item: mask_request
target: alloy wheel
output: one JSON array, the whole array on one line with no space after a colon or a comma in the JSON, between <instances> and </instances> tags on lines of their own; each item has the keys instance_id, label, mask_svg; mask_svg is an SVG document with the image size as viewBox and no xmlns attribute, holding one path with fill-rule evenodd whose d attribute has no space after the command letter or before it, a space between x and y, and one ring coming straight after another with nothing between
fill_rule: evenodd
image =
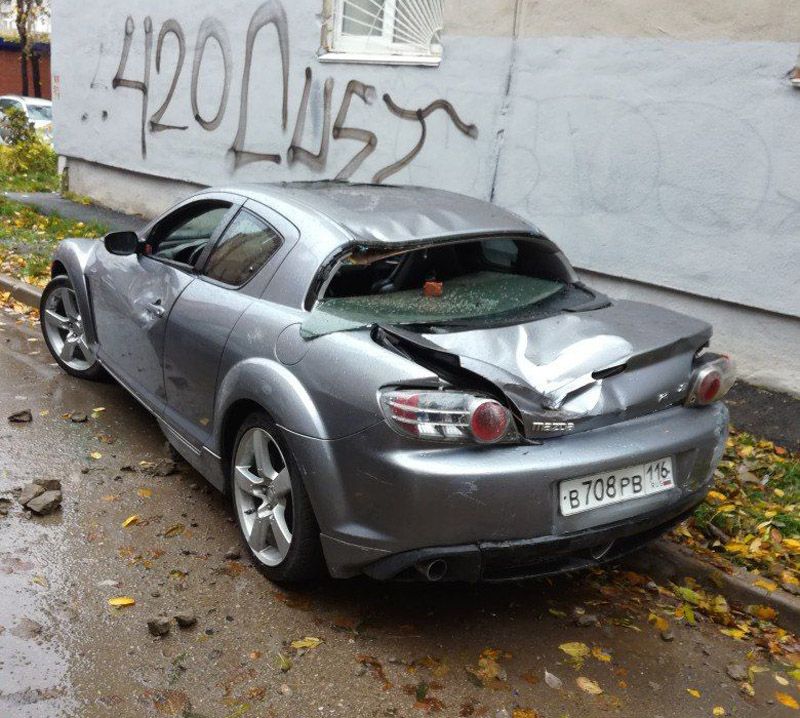
<instances>
[{"instance_id":1,"label":"alloy wheel","mask_svg":"<svg viewBox=\"0 0 800 718\"><path fill-rule=\"evenodd\" d=\"M86 371L96 363L96 356L88 341L83 321L78 308L75 292L71 287L59 286L48 295L44 309L43 323L50 346L63 363L77 371Z\"/></svg>"},{"instance_id":2,"label":"alloy wheel","mask_svg":"<svg viewBox=\"0 0 800 718\"><path fill-rule=\"evenodd\" d=\"M268 566L277 566L286 558L292 542L292 489L288 465L280 448L274 438L263 428L252 428L243 435L238 445L234 465L233 487L235 504L239 522L246 540L257 559Z\"/></svg>"}]
</instances>

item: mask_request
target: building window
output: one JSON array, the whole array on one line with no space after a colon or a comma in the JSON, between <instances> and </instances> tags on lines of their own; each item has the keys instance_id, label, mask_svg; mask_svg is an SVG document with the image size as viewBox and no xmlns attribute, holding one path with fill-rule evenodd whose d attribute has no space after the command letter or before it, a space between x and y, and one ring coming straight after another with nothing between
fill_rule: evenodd
<instances>
[{"instance_id":1,"label":"building window","mask_svg":"<svg viewBox=\"0 0 800 718\"><path fill-rule=\"evenodd\" d=\"M441 58L441 42L443 7L444 0L327 0L328 4L325 35L320 59L324 61L341 61L375 63L438 65Z\"/></svg>"}]
</instances>

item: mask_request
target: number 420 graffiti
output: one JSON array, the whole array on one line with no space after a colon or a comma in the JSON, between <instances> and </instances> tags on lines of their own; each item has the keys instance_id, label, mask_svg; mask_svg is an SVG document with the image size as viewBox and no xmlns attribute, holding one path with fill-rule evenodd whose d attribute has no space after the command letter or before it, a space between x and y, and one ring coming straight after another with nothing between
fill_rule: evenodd
<instances>
[{"instance_id":1,"label":"number 420 graffiti","mask_svg":"<svg viewBox=\"0 0 800 718\"><path fill-rule=\"evenodd\" d=\"M327 164L330 140L348 139L360 141L364 146L336 173L336 179L347 180L377 148L378 136L370 130L347 126L347 115L354 96L369 105L376 97L376 88L353 78L348 82L338 111L331 126L334 79L328 76L323 85L323 130L319 148L314 153L300 145L306 121L312 80L312 69L306 66L304 87L295 122L291 143L286 152L287 163L291 166L298 162L317 171L323 171ZM192 64L190 99L193 118L203 130L211 132L219 127L227 110L231 81L232 53L231 41L223 24L214 17L203 19L198 32ZM167 94L160 106L148 117L154 27L150 15L144 18L144 72L141 80L126 78L127 64L136 28L133 16L128 16L125 23L123 47L118 68L112 82L113 89L124 88L142 93L141 148L143 158L147 153L147 133L188 130L187 124L170 124L162 121L172 101L186 58L186 37L178 20L168 19L162 24L155 42L155 72L162 73L162 52L166 38L171 35L177 40L178 55ZM244 67L241 79L238 128L229 151L234 154L234 168L261 161L278 164L282 162L282 154L257 152L247 149L248 109L254 43L261 30L271 25L276 31L282 71L281 128L286 131L288 123L289 53L288 20L280 0L267 0L255 12L250 21L246 37ZM473 139L477 138L478 128L462 120L451 103L439 98L422 108L410 109L399 107L387 92L382 98L388 110L398 118L419 123L420 135L418 142L402 157L374 173L373 182L380 183L409 164L424 147L427 137L427 119L433 112L444 111L460 132ZM203 117L199 110L198 87L206 47L212 39L219 45L223 66L223 90L214 117Z\"/></svg>"}]
</instances>

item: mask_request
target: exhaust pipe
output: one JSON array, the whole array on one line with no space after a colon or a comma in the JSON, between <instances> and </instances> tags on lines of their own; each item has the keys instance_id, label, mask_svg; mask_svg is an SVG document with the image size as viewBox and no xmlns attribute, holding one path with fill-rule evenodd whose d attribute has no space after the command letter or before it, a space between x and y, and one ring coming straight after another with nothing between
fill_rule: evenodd
<instances>
[{"instance_id":1,"label":"exhaust pipe","mask_svg":"<svg viewBox=\"0 0 800 718\"><path fill-rule=\"evenodd\" d=\"M438 558L416 564L416 568L428 581L435 582L441 580L446 575L448 568L447 562L444 559Z\"/></svg>"}]
</instances>

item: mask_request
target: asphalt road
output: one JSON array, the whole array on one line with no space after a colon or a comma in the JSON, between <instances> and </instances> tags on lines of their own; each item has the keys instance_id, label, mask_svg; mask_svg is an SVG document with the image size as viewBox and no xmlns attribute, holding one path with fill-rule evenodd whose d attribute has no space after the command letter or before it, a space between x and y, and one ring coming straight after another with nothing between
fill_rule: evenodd
<instances>
[{"instance_id":1,"label":"asphalt road","mask_svg":"<svg viewBox=\"0 0 800 718\"><path fill-rule=\"evenodd\" d=\"M779 686L770 670L755 676L755 698L744 697L724 669L731 663L747 664L753 645L724 636L712 623L700 621L695 629L675 621L669 643L646 620L662 598L643 587L628 587L618 573L599 573L514 585L467 586L380 584L366 580L330 581L291 593L269 583L245 560L227 560L224 555L239 541L224 502L187 466L167 477L150 476L138 463L168 457L164 439L151 417L115 383L83 383L60 372L50 360L37 328L0 312L0 496L13 497L12 489L36 478L60 478L64 486L64 508L52 517L26 518L17 503L0 522L0 714L3 718L32 717L119 718L168 715L198 718L342 716L348 718L419 715L559 718L583 716L672 717L710 716L717 705L733 716L797 715L774 700L776 689L797 695L796 688ZM194 610L198 625L155 639L146 630L149 617ZM578 641L598 650L577 669L558 646ZM32 409L31 424L9 425L4 417L19 409ZM576 607L597 616L597 625L577 627L572 616ZM297 650L287 644L307 636L323 640L317 647ZM85 423L74 423L63 415L105 408ZM594 696L579 687L577 678L591 678L604 692ZM135 598L135 606L110 608L108 599L121 596ZM552 688L544 679L547 669L564 687ZM125 529L121 524L133 514L140 518ZM483 669L477 678L464 668Z\"/></svg>"}]
</instances>

